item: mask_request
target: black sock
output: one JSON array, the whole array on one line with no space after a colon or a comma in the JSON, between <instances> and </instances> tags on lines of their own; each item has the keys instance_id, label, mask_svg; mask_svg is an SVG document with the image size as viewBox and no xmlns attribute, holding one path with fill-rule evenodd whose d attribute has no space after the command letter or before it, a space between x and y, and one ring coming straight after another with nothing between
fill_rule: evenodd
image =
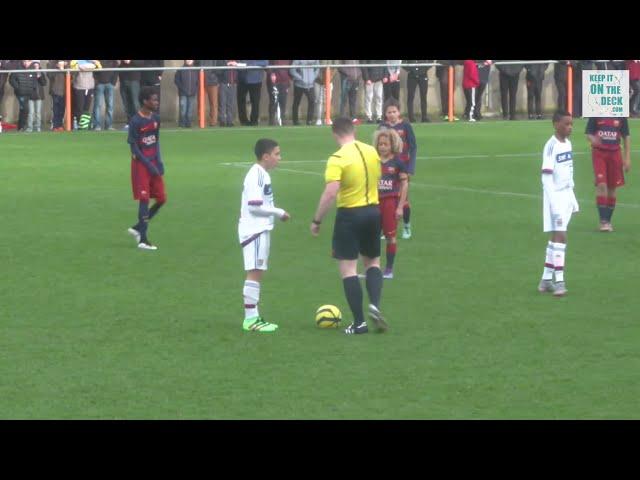
<instances>
[{"instance_id":1,"label":"black sock","mask_svg":"<svg viewBox=\"0 0 640 480\"><path fill-rule=\"evenodd\" d=\"M362 302L363 302L363 292L359 280L357 276L343 278L343 283L345 295L348 302L354 318L354 323L356 326L361 324L365 321Z\"/></svg>"},{"instance_id":2,"label":"black sock","mask_svg":"<svg viewBox=\"0 0 640 480\"><path fill-rule=\"evenodd\" d=\"M149 214L148 201L139 201L139 210L138 217L139 221L135 228L139 232L141 237L140 242L144 243L148 243L147 236L146 236L149 218Z\"/></svg>"},{"instance_id":3,"label":"black sock","mask_svg":"<svg viewBox=\"0 0 640 480\"><path fill-rule=\"evenodd\" d=\"M155 216L158 211L164 204L164 202L160 203L161 202L156 202L149 210L149 220L150 220Z\"/></svg>"},{"instance_id":4,"label":"black sock","mask_svg":"<svg viewBox=\"0 0 640 480\"><path fill-rule=\"evenodd\" d=\"M599 205L596 207L598 208L600 220L601 222L608 221L607 219L609 211L608 213L608 209L609 210L607 206Z\"/></svg>"},{"instance_id":5,"label":"black sock","mask_svg":"<svg viewBox=\"0 0 640 480\"><path fill-rule=\"evenodd\" d=\"M366 272L366 286L369 297L371 303L377 307L379 307L379 305L383 283L383 278L382 273L379 267L370 267Z\"/></svg>"},{"instance_id":6,"label":"black sock","mask_svg":"<svg viewBox=\"0 0 640 480\"><path fill-rule=\"evenodd\" d=\"M410 222L411 209L409 206L405 206L403 209L403 220L405 224L409 224Z\"/></svg>"},{"instance_id":7,"label":"black sock","mask_svg":"<svg viewBox=\"0 0 640 480\"><path fill-rule=\"evenodd\" d=\"M612 206L608 206L607 209L607 220L610 224L612 216L614 212L614 208L616 208Z\"/></svg>"}]
</instances>

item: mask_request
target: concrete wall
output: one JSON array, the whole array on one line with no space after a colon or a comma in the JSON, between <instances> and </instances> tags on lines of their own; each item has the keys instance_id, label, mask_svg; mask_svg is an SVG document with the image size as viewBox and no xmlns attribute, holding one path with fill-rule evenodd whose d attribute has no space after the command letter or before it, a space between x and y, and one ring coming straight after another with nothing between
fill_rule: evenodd
<instances>
[{"instance_id":1,"label":"concrete wall","mask_svg":"<svg viewBox=\"0 0 640 480\"><path fill-rule=\"evenodd\" d=\"M170 125L178 122L178 97L174 81L175 71L166 71L162 80L161 114L163 121ZM496 68L492 67L489 84L483 100L483 110L489 116L493 113L500 115L499 73ZM428 70L428 111L432 118L440 114L440 96L439 83L435 75L435 67ZM547 70L543 86L543 110L550 112L556 108L557 91L554 84L552 63ZM17 102L7 81L4 98L0 106L0 112L8 122L17 123L18 112ZM455 69L455 112L459 116L463 113L465 102L462 87L462 67L458 65ZM524 69L521 74L517 97L517 110L522 113L526 112L526 100L527 90L525 82L525 74ZM118 84L116 91L114 121L116 126L124 124L126 119L123 110ZM43 129L49 128L52 115L51 108L51 100L46 86L46 97L43 104ZM332 101L332 112L335 117L339 111L340 85L340 77L338 73L334 78L334 93ZM263 83L260 111L261 122L266 122L268 118L268 96ZM406 109L406 74L403 69L401 77L400 101L404 112ZM357 110L364 116L364 88L360 88ZM293 100L293 86L288 94L286 119L291 119L291 108ZM166 60L167 67L184 65L182 60ZM300 118L303 119L307 108L304 96L300 108ZM414 108L417 116L420 108L417 90ZM197 108L195 114L197 120ZM42 60L44 66L46 61Z\"/></svg>"}]
</instances>

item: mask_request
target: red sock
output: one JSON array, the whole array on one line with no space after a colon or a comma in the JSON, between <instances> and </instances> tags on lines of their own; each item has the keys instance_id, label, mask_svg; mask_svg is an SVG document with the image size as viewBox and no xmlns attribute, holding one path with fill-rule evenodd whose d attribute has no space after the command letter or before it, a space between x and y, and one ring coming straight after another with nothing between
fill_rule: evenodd
<instances>
[{"instance_id":1,"label":"red sock","mask_svg":"<svg viewBox=\"0 0 640 480\"><path fill-rule=\"evenodd\" d=\"M604 196L597 196L596 198L596 202L598 206L607 206L608 204L608 197Z\"/></svg>"},{"instance_id":2,"label":"red sock","mask_svg":"<svg viewBox=\"0 0 640 480\"><path fill-rule=\"evenodd\" d=\"M606 204L611 208L615 208L616 204L616 197L607 197L607 201Z\"/></svg>"}]
</instances>

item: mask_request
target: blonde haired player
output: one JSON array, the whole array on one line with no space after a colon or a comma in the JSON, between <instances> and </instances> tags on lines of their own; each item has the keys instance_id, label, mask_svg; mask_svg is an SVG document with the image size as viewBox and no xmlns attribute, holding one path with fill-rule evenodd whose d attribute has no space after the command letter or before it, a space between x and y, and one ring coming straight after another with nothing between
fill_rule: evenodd
<instances>
[{"instance_id":1,"label":"blonde haired player","mask_svg":"<svg viewBox=\"0 0 640 480\"><path fill-rule=\"evenodd\" d=\"M565 258L567 239L566 233L572 214L579 211L579 206L574 193L572 145L568 138L572 131L572 116L566 111L556 111L553 116L553 122L555 134L546 142L543 153L542 176L543 192L543 212L544 232L550 232L551 238L547 245L545 265L542 278L538 287L538 292L553 292L553 296L564 296L567 292L564 279ZM553 281L555 275L555 284Z\"/></svg>"},{"instance_id":2,"label":"blonde haired player","mask_svg":"<svg viewBox=\"0 0 640 480\"><path fill-rule=\"evenodd\" d=\"M254 150L257 160L245 176L242 195L241 212L238 228L239 240L243 249L244 267L247 274L243 289L245 316L243 327L244 331L272 332L277 329L278 325L267 322L259 315L258 306L260 295L260 284L263 272L267 270L270 245L270 233L274 226L274 218L276 217L283 221L289 220L290 216L285 210L275 207L270 175L268 171L274 169L278 164L281 158L280 146L272 139L259 139L256 143Z\"/></svg>"}]
</instances>

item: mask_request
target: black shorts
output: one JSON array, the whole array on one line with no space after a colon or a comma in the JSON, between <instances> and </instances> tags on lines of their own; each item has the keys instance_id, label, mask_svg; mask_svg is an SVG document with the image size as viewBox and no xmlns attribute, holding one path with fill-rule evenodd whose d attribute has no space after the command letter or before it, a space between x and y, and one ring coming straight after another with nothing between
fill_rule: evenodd
<instances>
[{"instance_id":1,"label":"black shorts","mask_svg":"<svg viewBox=\"0 0 640 480\"><path fill-rule=\"evenodd\" d=\"M370 205L365 207L345 208L338 208L335 220L332 244L333 250L333 257L340 260L356 260L360 254L370 258L380 257L381 248L380 243L381 221L379 205Z\"/></svg>"}]
</instances>

